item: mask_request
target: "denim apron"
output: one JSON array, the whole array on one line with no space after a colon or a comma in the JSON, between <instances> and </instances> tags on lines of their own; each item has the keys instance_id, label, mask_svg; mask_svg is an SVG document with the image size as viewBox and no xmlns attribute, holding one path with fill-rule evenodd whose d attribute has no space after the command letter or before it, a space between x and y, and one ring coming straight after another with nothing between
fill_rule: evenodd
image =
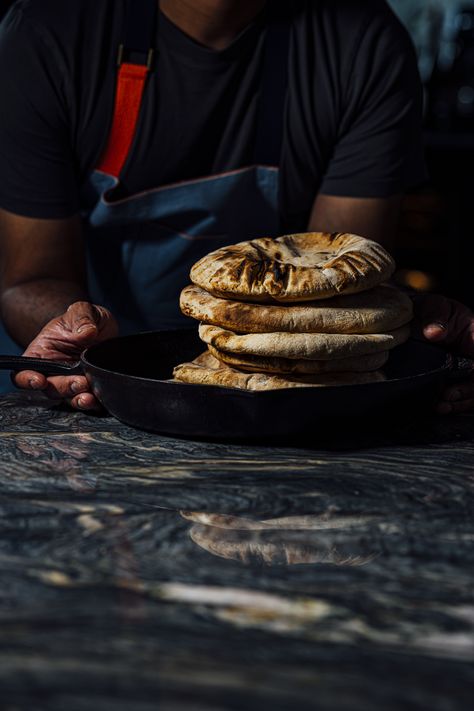
<instances>
[{"instance_id":1,"label":"denim apron","mask_svg":"<svg viewBox=\"0 0 474 711\"><path fill-rule=\"evenodd\" d=\"M137 127L147 79L153 69L154 41L158 11L158 0L129 0L119 60L114 116L106 148L96 169L83 187L81 195L81 214L87 244L89 292L91 301L108 307L117 319L122 334L190 325L179 312L179 293L189 281L189 269L200 258L218 247L259 236L276 236L279 231L279 169L286 104L290 25L285 15L284 4L273 0L269 5L253 164L232 171L151 189L129 197L114 199L124 164L133 159L133 144L140 139Z\"/></svg>"}]
</instances>

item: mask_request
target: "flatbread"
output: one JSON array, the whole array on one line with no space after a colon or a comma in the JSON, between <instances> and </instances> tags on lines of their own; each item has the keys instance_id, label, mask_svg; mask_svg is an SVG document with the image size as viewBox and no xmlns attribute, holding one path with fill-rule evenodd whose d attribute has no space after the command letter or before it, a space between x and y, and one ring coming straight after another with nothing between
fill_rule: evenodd
<instances>
[{"instance_id":1,"label":"flatbread","mask_svg":"<svg viewBox=\"0 0 474 711\"><path fill-rule=\"evenodd\" d=\"M314 360L328 360L373 354L390 350L406 341L410 333L410 326L404 326L390 333L357 335L339 334L299 334L282 332L267 334L240 334L215 326L200 324L199 329L199 337L207 344L212 346L222 352L239 355L241 354L268 357Z\"/></svg>"},{"instance_id":2,"label":"flatbread","mask_svg":"<svg viewBox=\"0 0 474 711\"><path fill-rule=\"evenodd\" d=\"M395 270L395 263L383 247L377 243L349 233L313 233L290 234L276 239L262 238L224 247L209 254L197 262L191 270L190 276L193 283L216 296L264 303L309 301L328 298L340 294L350 294L368 290L388 280Z\"/></svg>"},{"instance_id":3,"label":"flatbread","mask_svg":"<svg viewBox=\"0 0 474 711\"><path fill-rule=\"evenodd\" d=\"M251 391L261 391L302 387L315 387L349 385L370 383L385 381L385 376L379 371L368 373L341 373L329 375L317 375L286 378L263 374L246 374L221 363L207 351L191 362L180 365L175 368L173 374L175 380L186 383L234 388Z\"/></svg>"},{"instance_id":4,"label":"flatbread","mask_svg":"<svg viewBox=\"0 0 474 711\"><path fill-rule=\"evenodd\" d=\"M222 363L246 372L254 372L280 374L291 374L298 375L341 372L370 372L380 369L388 362L389 352L376 353L365 356L327 360L315 360L293 359L236 354L222 352L209 345L209 352Z\"/></svg>"},{"instance_id":5,"label":"flatbread","mask_svg":"<svg viewBox=\"0 0 474 711\"><path fill-rule=\"evenodd\" d=\"M411 299L401 291L388 285L381 285L367 292L300 304L279 304L271 305L234 301L213 296L199 287L192 285L181 291L180 306L183 314L205 323L244 333L266 333L277 332L310 333L365 334L382 333L394 330L408 323L413 317L413 305Z\"/></svg>"}]
</instances>

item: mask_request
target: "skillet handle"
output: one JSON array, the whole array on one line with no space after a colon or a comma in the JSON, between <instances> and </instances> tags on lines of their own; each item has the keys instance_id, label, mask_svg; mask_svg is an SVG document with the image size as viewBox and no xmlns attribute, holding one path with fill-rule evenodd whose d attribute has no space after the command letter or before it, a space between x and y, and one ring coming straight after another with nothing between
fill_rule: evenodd
<instances>
[{"instance_id":1,"label":"skillet handle","mask_svg":"<svg viewBox=\"0 0 474 711\"><path fill-rule=\"evenodd\" d=\"M8 356L0 355L0 370L10 370L18 372L24 370L31 370L48 376L59 375L72 375L83 374L83 369L81 361L77 361L69 363L65 362L21 356Z\"/></svg>"}]
</instances>

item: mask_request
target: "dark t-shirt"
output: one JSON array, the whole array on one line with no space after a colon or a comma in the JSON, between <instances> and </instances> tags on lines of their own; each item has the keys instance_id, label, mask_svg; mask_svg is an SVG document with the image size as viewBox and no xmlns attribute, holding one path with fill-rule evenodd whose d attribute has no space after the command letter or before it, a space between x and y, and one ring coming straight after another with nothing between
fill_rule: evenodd
<instances>
[{"instance_id":1,"label":"dark t-shirt","mask_svg":"<svg viewBox=\"0 0 474 711\"><path fill-rule=\"evenodd\" d=\"M304 229L317 192L339 196L362 197L389 197L425 180L421 143L421 92L415 55L407 34L384 0L291 0L294 8L289 70L289 93L281 167L283 213L291 225ZM114 65L121 37L125 0L18 0L0 27L0 207L15 213L36 218L65 218L79 211L81 186L96 166L106 143L113 113L115 85ZM137 141L123 175L123 190L129 194L179 181L236 169L252 163L264 36L262 15L223 51L210 50L193 41L161 14L157 32L158 60L146 92Z\"/></svg>"}]
</instances>

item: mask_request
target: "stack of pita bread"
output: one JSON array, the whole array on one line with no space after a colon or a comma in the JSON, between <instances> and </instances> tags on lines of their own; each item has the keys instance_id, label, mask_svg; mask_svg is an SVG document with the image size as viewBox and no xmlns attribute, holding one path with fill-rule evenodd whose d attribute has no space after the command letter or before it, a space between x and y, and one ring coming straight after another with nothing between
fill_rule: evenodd
<instances>
[{"instance_id":1,"label":"stack of pita bread","mask_svg":"<svg viewBox=\"0 0 474 711\"><path fill-rule=\"evenodd\" d=\"M199 334L208 350L192 362L176 366L173 377L178 381L255 390L377 382L385 378L381 370L387 361L391 350L408 339L412 310L412 300L397 289L384 283L396 269L392 258L379 244L355 235L344 233L303 233L271 239L263 238L228 246L211 253L195 264L191 271L192 284L182 291L180 305L183 313L200 321Z\"/></svg>"}]
</instances>

